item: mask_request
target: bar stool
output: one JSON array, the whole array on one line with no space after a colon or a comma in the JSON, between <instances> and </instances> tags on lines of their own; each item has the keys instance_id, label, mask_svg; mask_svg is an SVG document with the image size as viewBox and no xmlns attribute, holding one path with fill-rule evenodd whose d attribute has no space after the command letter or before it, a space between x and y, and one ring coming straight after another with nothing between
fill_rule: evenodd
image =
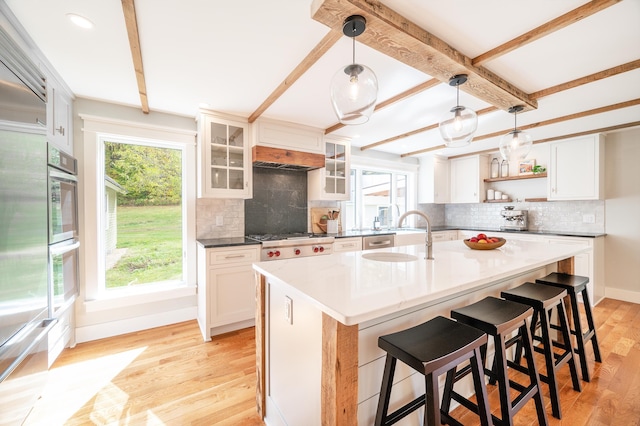
<instances>
[{"instance_id":1,"label":"bar stool","mask_svg":"<svg viewBox=\"0 0 640 426\"><path fill-rule=\"evenodd\" d=\"M549 389L553 416L559 419L561 418L560 400L556 372L565 364L569 365L574 390L581 391L581 387L576 368L566 313L563 299L567 294L566 289L526 282L520 286L501 292L502 298L530 306L534 309L533 319L531 323L532 341L541 341L542 347L534 346L535 351L544 354L547 375L540 374L540 379L549 385ZM555 307L560 324L559 328L563 338L562 343L552 341L551 335L550 318ZM536 336L536 331L539 326L542 336ZM554 351L554 346L562 350L561 354ZM516 354L517 361L520 354Z\"/></svg>"},{"instance_id":2,"label":"bar stool","mask_svg":"<svg viewBox=\"0 0 640 426\"><path fill-rule=\"evenodd\" d=\"M479 413L481 425L486 426L491 424L486 388L483 380L480 348L487 343L487 336L482 332L444 317L438 316L424 323L402 331L379 337L378 346L387 352L383 377L375 422L375 425L391 425L424 405L425 406L424 425L437 426L441 425L441 414L444 422L452 420L447 411L441 413L438 386L438 376L469 359L474 379L474 386L480 408ZM406 404L392 413L387 415L397 359L401 361L425 376L425 394ZM453 424L461 424L453 420Z\"/></svg>"},{"instance_id":3,"label":"bar stool","mask_svg":"<svg viewBox=\"0 0 640 426\"><path fill-rule=\"evenodd\" d=\"M590 382L590 376L587 362L585 349L586 343L591 342L596 362L601 362L601 357L587 287L590 278L569 274L555 272L536 280L537 283L558 287L565 289L570 297L573 324L570 328L572 334L576 336L577 348L574 349L580 360L582 379L586 382ZM577 298L578 293L582 295L583 303L588 328L584 333L580 318L579 305Z\"/></svg>"},{"instance_id":4,"label":"bar stool","mask_svg":"<svg viewBox=\"0 0 640 426\"><path fill-rule=\"evenodd\" d=\"M492 297L487 297L475 303L461 308L451 310L451 316L459 322L475 327L493 337L495 349L494 368L490 369L484 368L485 374L489 376L491 381L497 382L500 398L501 419L492 414L493 423L497 425L513 425L513 417L530 399L534 398L539 425L547 425L548 421L544 406L537 369L534 361L532 343L528 323L534 312L531 307L515 302ZM508 373L508 367L516 365L520 366L507 358L506 350L518 340L512 340L508 344L508 339L515 331L521 340L523 346L529 380L529 384L522 384L510 379ZM442 410L448 410L452 399L475 412L476 407L474 403L453 391L453 384L469 373L465 368L457 372L455 370L448 372L443 395ZM519 392L513 401L510 394L512 388ZM484 362L486 355L486 346L482 350Z\"/></svg>"}]
</instances>

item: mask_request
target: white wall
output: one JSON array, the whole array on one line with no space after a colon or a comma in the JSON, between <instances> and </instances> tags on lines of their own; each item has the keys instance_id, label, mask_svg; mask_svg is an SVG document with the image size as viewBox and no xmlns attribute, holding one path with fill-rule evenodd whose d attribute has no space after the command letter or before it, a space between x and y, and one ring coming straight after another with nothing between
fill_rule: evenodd
<instances>
[{"instance_id":1,"label":"white wall","mask_svg":"<svg viewBox=\"0 0 640 426\"><path fill-rule=\"evenodd\" d=\"M607 134L605 145L606 160L605 167L605 184L606 188L605 217L606 236L605 241L605 279L606 287L605 296L617 299L640 303L640 169L636 163L640 158L640 128L626 131Z\"/></svg>"}]
</instances>

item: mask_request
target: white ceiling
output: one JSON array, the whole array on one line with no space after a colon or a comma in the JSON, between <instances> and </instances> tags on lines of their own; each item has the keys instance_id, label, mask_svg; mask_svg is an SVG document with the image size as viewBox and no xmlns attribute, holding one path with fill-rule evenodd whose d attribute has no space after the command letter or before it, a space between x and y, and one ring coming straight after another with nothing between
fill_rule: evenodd
<instances>
[{"instance_id":1,"label":"white ceiling","mask_svg":"<svg viewBox=\"0 0 640 426\"><path fill-rule=\"evenodd\" d=\"M249 117L330 30L310 17L311 0L135 0L149 106L151 110L195 117L200 104L206 103L214 110ZM76 96L135 106L141 105L120 1L72 0L4 0ZM626 0L482 65L528 94L640 59L640 0ZM584 4L585 0L541 0L537 1L489 0L459 0L441 1L385 0L381 2L441 39L471 59ZM337 123L329 98L329 84L334 72L351 62L351 39L344 37L264 112L263 117L299 123L325 129ZM367 124L339 128L334 134L351 137L353 146L363 146L436 123L442 114L455 105L455 89L443 83L375 113ZM640 69L636 69L538 99L538 109L518 115L518 126L527 125L640 98ZM379 79L378 103L432 78L357 42L355 59L373 69ZM529 129L535 141L640 121L640 105ZM388 153L401 154L443 144L437 128L374 148ZM511 130L514 116L500 110L480 116L477 136ZM498 147L499 136L472 143L468 148L439 150L446 156ZM86 16L96 25L91 31L75 27L66 18L67 12ZM460 104L478 110L490 105L461 91Z\"/></svg>"}]
</instances>

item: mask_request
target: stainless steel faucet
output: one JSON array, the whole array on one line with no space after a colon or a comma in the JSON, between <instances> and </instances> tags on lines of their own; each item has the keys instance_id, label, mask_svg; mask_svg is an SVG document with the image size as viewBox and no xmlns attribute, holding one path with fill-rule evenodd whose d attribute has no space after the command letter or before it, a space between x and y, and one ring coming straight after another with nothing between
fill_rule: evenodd
<instances>
[{"instance_id":1,"label":"stainless steel faucet","mask_svg":"<svg viewBox=\"0 0 640 426\"><path fill-rule=\"evenodd\" d=\"M427 224L425 245L426 244L427 255L426 260L433 260L432 249L432 234L430 220L428 216L424 213L420 211L416 210L410 210L401 215L398 221L397 228L401 228L403 222L406 217L412 214L418 215L424 218Z\"/></svg>"}]
</instances>

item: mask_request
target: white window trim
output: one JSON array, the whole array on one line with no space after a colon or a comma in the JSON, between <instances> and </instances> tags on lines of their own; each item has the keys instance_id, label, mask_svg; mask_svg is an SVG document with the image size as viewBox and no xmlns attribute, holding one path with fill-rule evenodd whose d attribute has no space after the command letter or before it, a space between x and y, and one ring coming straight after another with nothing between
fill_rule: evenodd
<instances>
[{"instance_id":1,"label":"white window trim","mask_svg":"<svg viewBox=\"0 0 640 426\"><path fill-rule=\"evenodd\" d=\"M412 191L407 191L407 210L417 209L417 177L419 164L409 164L390 160L373 158L358 156L351 156L351 169L355 169L358 171L356 181L361 180L361 171L366 170L384 173L392 173L392 185L396 185L396 178L397 174L405 174L407 178L406 186ZM356 210L362 212L363 207L361 197L356 200ZM361 216L356 219L356 227L363 228L368 226L362 222ZM408 217L405 226L414 226L416 218ZM395 192L392 196L392 200L395 199ZM341 208L346 211L344 204Z\"/></svg>"},{"instance_id":2,"label":"white window trim","mask_svg":"<svg viewBox=\"0 0 640 426\"><path fill-rule=\"evenodd\" d=\"M79 172L81 178L80 182L81 206L83 213L80 220L81 252L85 258L96 261L81 261L80 276L84 285L80 292L87 311L103 310L160 300L171 299L184 293L195 294L197 278L196 263L196 175L188 170L196 170L196 132L185 130L112 119L82 114L84 139L82 163ZM183 222L185 239L183 256L184 262L184 282L170 288L163 286L148 288L133 288L108 294L104 289L104 247L101 220L104 207L103 192L100 185L104 186L104 156L103 143L105 139L117 141L128 140L144 141L165 142L173 148L183 146L183 170L187 171L184 175L183 184ZM150 293L156 293L150 300Z\"/></svg>"}]
</instances>

